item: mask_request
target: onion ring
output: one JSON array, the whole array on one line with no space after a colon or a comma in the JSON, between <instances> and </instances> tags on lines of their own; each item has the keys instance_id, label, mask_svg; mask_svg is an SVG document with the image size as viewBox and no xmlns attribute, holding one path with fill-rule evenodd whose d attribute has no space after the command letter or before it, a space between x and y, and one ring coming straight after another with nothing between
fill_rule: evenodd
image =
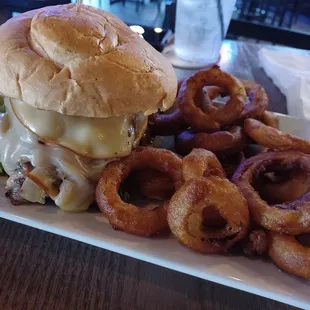
<instances>
[{"instance_id":1,"label":"onion ring","mask_svg":"<svg viewBox=\"0 0 310 310\"><path fill-rule=\"evenodd\" d=\"M204 226L202 227L215 228L213 229L220 228L224 228L226 224L226 222L219 212L217 208L214 206L210 206L208 207L203 209L202 215L203 219L202 225Z\"/></svg>"},{"instance_id":2,"label":"onion ring","mask_svg":"<svg viewBox=\"0 0 310 310\"><path fill-rule=\"evenodd\" d=\"M171 198L175 190L174 184L170 178L165 174L161 172L154 170L146 169L148 170L142 170L135 172L130 180L134 187L139 189L141 194L145 197L150 199L157 200L166 200Z\"/></svg>"},{"instance_id":3,"label":"onion ring","mask_svg":"<svg viewBox=\"0 0 310 310\"><path fill-rule=\"evenodd\" d=\"M253 119L246 119L244 122L244 130L247 135L259 144L271 149L276 150L290 150L290 149L302 152L306 154L310 154L310 142L306 140L300 138L289 134L285 134L278 130L272 127L268 126L257 120Z\"/></svg>"},{"instance_id":4,"label":"onion ring","mask_svg":"<svg viewBox=\"0 0 310 310\"><path fill-rule=\"evenodd\" d=\"M176 238L183 244L196 251L209 254L222 253L226 251L238 241L246 235L249 223L249 214L246 202L236 186L224 178L211 175L206 178L190 179L174 194L170 201L168 209L168 221L170 229ZM214 229L208 229L208 226L203 229L203 213L208 212L208 208L216 208L222 217L227 223L224 228ZM225 199L223 199L223 192L225 192Z\"/></svg>"},{"instance_id":5,"label":"onion ring","mask_svg":"<svg viewBox=\"0 0 310 310\"><path fill-rule=\"evenodd\" d=\"M304 246L298 242L294 236L285 235L273 232L269 232L268 236L269 242L269 255L276 265L280 267L281 269L294 275L308 279L310 278L310 248Z\"/></svg>"},{"instance_id":6,"label":"onion ring","mask_svg":"<svg viewBox=\"0 0 310 310\"><path fill-rule=\"evenodd\" d=\"M233 176L232 181L237 185L247 201L252 218L256 223L266 229L283 233L295 235L310 232L310 191L295 201L270 206L267 202L261 199L259 195L255 190L253 186L254 180L258 173L261 173L266 171L270 172L269 168L273 166L278 167L295 167L302 168L305 172L310 173L310 157L302 153L294 151L287 151L283 152L266 152L251 158L242 163Z\"/></svg>"},{"instance_id":7,"label":"onion ring","mask_svg":"<svg viewBox=\"0 0 310 310\"><path fill-rule=\"evenodd\" d=\"M149 127L151 135L154 136L158 135L162 136L166 136L173 135L179 132L185 126L185 122L183 117L180 111L178 104L175 102L171 108L164 112L158 112L153 114L149 116ZM184 80L184 78L178 82L178 92Z\"/></svg>"},{"instance_id":8,"label":"onion ring","mask_svg":"<svg viewBox=\"0 0 310 310\"><path fill-rule=\"evenodd\" d=\"M206 176L210 174L225 177L225 173L220 163L217 158L212 152L202 149L194 149L191 153L183 158L182 165L182 169L183 179L186 181L192 178L197 178Z\"/></svg>"},{"instance_id":9,"label":"onion ring","mask_svg":"<svg viewBox=\"0 0 310 310\"><path fill-rule=\"evenodd\" d=\"M243 110L238 119L253 118L259 117L261 116L266 119L267 122L274 123L274 116L271 114L266 114L264 117L264 112L267 107L269 102L268 97L263 87L257 83L245 80L240 80L244 87L249 100L249 103L245 105ZM224 90L220 88L215 86L208 89L204 100L201 109L206 113L211 113L218 109L222 105L214 105L211 101L220 96L223 97L227 95L227 93L225 94Z\"/></svg>"},{"instance_id":10,"label":"onion ring","mask_svg":"<svg viewBox=\"0 0 310 310\"><path fill-rule=\"evenodd\" d=\"M221 131L215 132L211 134L205 133L194 133L191 131L184 131L175 137L175 145L177 153L182 154L188 154L195 148L200 148L208 150L216 154L230 154L238 152L244 148L246 138L241 127L237 126L233 126L226 131Z\"/></svg>"},{"instance_id":11,"label":"onion ring","mask_svg":"<svg viewBox=\"0 0 310 310\"><path fill-rule=\"evenodd\" d=\"M274 128L279 129L279 121L275 114L272 112L268 111L264 111L264 113L258 119L267 126L273 127Z\"/></svg>"},{"instance_id":12,"label":"onion ring","mask_svg":"<svg viewBox=\"0 0 310 310\"><path fill-rule=\"evenodd\" d=\"M245 80L240 80L244 87L246 91L247 95L249 99L249 103L245 105L239 119L251 118L255 118L260 116L264 114L264 112L267 107L269 103L268 97L263 87L257 83Z\"/></svg>"},{"instance_id":13,"label":"onion ring","mask_svg":"<svg viewBox=\"0 0 310 310\"><path fill-rule=\"evenodd\" d=\"M211 113L217 110L221 107L224 105L221 103L213 102L214 99L218 97L222 97L225 96L222 89L221 88L216 86L212 86L205 92L203 92L203 97L200 97L200 104L198 105L204 113Z\"/></svg>"},{"instance_id":14,"label":"onion ring","mask_svg":"<svg viewBox=\"0 0 310 310\"><path fill-rule=\"evenodd\" d=\"M243 252L246 256L260 255L263 255L267 253L268 249L268 240L267 235L265 231L261 229L257 229L252 231L249 234L242 244Z\"/></svg>"},{"instance_id":15,"label":"onion ring","mask_svg":"<svg viewBox=\"0 0 310 310\"><path fill-rule=\"evenodd\" d=\"M139 147L128 156L116 161L109 163L104 169L96 190L96 200L100 209L106 216L113 227L118 230L122 230L129 233L144 236L151 236L161 232L168 228L166 214L166 209L163 207L159 207L153 210L149 210L144 208L139 208L132 204L126 203L121 199L118 192L121 184L129 175L132 171L144 169L153 169L168 175L172 180L176 190L182 185L182 160L176 155L168 150ZM164 202L162 205L168 204Z\"/></svg>"},{"instance_id":16,"label":"onion ring","mask_svg":"<svg viewBox=\"0 0 310 310\"><path fill-rule=\"evenodd\" d=\"M258 179L258 190L262 199L266 201L270 204L276 204L286 202L290 202L296 200L306 194L310 189L310 174L302 170L294 171L292 173L284 172L282 177L278 180L274 182L264 176Z\"/></svg>"},{"instance_id":17,"label":"onion ring","mask_svg":"<svg viewBox=\"0 0 310 310\"><path fill-rule=\"evenodd\" d=\"M160 112L157 113L149 116L149 123L150 131L153 136L155 135L166 136L173 135L177 133L183 128L185 127L184 124L184 120L179 108L178 105L175 104L172 108L167 111L162 113Z\"/></svg>"},{"instance_id":18,"label":"onion ring","mask_svg":"<svg viewBox=\"0 0 310 310\"><path fill-rule=\"evenodd\" d=\"M240 81L229 74L222 71L218 66L211 67L211 69L200 71L185 81L181 87L177 99L177 103L179 106L185 120L195 130L205 132L212 132L220 130L223 127L231 124L238 119L244 107L246 100L246 92ZM204 113L196 104L194 98L199 89L203 88L205 86L210 86L215 85L221 87L230 97L226 104L211 113Z\"/></svg>"},{"instance_id":19,"label":"onion ring","mask_svg":"<svg viewBox=\"0 0 310 310\"><path fill-rule=\"evenodd\" d=\"M245 159L243 152L240 152L226 156L224 155L218 155L218 158L225 172L226 176L228 179L232 177L234 173L240 165Z\"/></svg>"},{"instance_id":20,"label":"onion ring","mask_svg":"<svg viewBox=\"0 0 310 310\"><path fill-rule=\"evenodd\" d=\"M251 144L246 144L246 145L243 150L243 153L245 158L249 158L255 156L264 152L268 151L268 149L258 144L250 143Z\"/></svg>"}]
</instances>

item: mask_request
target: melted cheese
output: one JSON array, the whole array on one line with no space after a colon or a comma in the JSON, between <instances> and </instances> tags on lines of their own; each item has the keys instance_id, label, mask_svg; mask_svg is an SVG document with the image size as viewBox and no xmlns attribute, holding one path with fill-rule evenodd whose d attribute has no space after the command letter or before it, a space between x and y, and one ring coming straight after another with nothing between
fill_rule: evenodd
<instances>
[{"instance_id":1,"label":"melted cheese","mask_svg":"<svg viewBox=\"0 0 310 310\"><path fill-rule=\"evenodd\" d=\"M14 99L10 99L13 110L18 119L31 131L37 135L43 141L50 144L56 144L69 149L80 155L96 159L121 157L130 154L135 137L133 123L133 116L129 116L113 117L104 119L62 115L56 112L50 111L39 110L19 100Z\"/></svg>"},{"instance_id":2,"label":"melted cheese","mask_svg":"<svg viewBox=\"0 0 310 310\"><path fill-rule=\"evenodd\" d=\"M7 113L0 116L0 159L6 172L10 175L14 172L17 167L19 161L30 162L34 167L53 168L55 167L61 179L63 180L57 196L51 197L62 210L74 212L86 210L94 200L95 188L101 173L106 164L112 160L106 160L92 159L81 156L63 147L55 145L40 144L36 135L22 125L16 117L12 109L9 99L5 98L5 102Z\"/></svg>"}]
</instances>

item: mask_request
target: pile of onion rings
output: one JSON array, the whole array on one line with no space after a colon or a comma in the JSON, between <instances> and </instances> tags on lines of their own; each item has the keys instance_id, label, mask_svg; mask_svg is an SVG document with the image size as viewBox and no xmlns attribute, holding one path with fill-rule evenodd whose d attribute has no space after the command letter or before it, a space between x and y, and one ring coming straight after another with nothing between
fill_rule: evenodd
<instances>
[{"instance_id":1,"label":"pile of onion rings","mask_svg":"<svg viewBox=\"0 0 310 310\"><path fill-rule=\"evenodd\" d=\"M245 255L267 255L283 270L304 278L310 278L309 248L299 241L299 237L310 233L310 142L295 136L282 133L279 129L279 122L273 113L266 110L268 106L268 97L263 87L256 83L238 79L215 66L210 69L198 72L186 80L180 81L178 94L174 107L165 112L157 113L149 117L147 133L142 140L143 145L134 150L131 155L107 165L103 172L96 191L96 199L99 207L114 228L128 233L149 237L169 230L179 242L195 251L208 254L223 253L241 248ZM119 191L126 182L132 185L131 190L139 190L140 195L149 201L156 201L156 208L142 208L133 201L128 201ZM169 141L169 148L174 151L165 150L163 144L158 148L154 148L153 140L168 135L174 136L174 147Z\"/></svg>"},{"instance_id":2,"label":"pile of onion rings","mask_svg":"<svg viewBox=\"0 0 310 310\"><path fill-rule=\"evenodd\" d=\"M152 135L159 135L164 136L175 135L175 149L177 153L183 156L189 154L194 148L202 148L215 153L226 168L227 176L231 177L235 169L242 161L244 157L243 150L249 154L248 144L255 146L256 142L248 138L244 129L244 121L250 117L259 120L265 124L272 127L277 128L278 124L275 116L270 112L266 111L268 104L268 97L263 87L257 83L244 80L239 80L231 75L221 70L217 65L209 69L200 71L189 78L179 82L179 88L175 104L169 111L153 114L149 119L149 128ZM215 101L218 97L223 98L228 98L224 104ZM258 150L263 151L263 147L258 148L254 146L256 154ZM226 157L232 157L231 160Z\"/></svg>"}]
</instances>

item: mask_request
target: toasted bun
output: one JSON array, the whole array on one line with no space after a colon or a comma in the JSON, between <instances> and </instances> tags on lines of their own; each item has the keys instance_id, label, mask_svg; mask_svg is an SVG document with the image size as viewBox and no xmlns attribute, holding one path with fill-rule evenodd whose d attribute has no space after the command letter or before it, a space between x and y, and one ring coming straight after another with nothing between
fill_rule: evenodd
<instances>
[{"instance_id":1,"label":"toasted bun","mask_svg":"<svg viewBox=\"0 0 310 310\"><path fill-rule=\"evenodd\" d=\"M0 92L6 96L19 99L36 108L55 111L63 114L102 118L142 112L153 112L159 109L165 110L171 106L175 98L177 87L177 82L174 70L167 60L158 52L116 17L104 11L92 7L70 4L47 7L25 13L8 21L0 27Z\"/></svg>"}]
</instances>

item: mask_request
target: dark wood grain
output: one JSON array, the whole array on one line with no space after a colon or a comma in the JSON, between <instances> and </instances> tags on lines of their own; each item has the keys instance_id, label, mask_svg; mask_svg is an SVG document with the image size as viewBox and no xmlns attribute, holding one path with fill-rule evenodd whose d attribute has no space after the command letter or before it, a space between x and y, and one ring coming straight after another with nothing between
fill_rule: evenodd
<instances>
[{"instance_id":1,"label":"dark wood grain","mask_svg":"<svg viewBox=\"0 0 310 310\"><path fill-rule=\"evenodd\" d=\"M65 238L0 219L0 310L19 309L70 309L179 309L208 309L217 310L238 309L242 310L269 309L293 309L292 307L243 292L169 270ZM243 79L255 80L264 86L270 98L270 110L279 112L286 113L286 103L284 97L259 67L257 53L260 46L253 44L229 42L226 56L221 58L221 66L226 70ZM188 76L192 71L176 70L179 77Z\"/></svg>"},{"instance_id":2,"label":"dark wood grain","mask_svg":"<svg viewBox=\"0 0 310 310\"><path fill-rule=\"evenodd\" d=\"M0 309L150 309L248 309L292 309L291 307L236 290L232 289L136 260L75 241L4 220L0 220L0 245L1 249L0 260Z\"/></svg>"}]
</instances>

